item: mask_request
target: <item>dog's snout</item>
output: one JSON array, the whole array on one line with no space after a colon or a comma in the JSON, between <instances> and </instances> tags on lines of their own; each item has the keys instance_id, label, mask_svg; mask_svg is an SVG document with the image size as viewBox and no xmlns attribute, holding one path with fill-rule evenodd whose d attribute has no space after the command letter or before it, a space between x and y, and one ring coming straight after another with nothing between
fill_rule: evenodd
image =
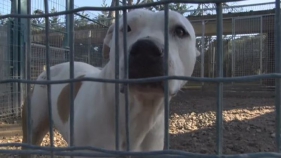
<instances>
[{"instance_id":1,"label":"dog's snout","mask_svg":"<svg viewBox=\"0 0 281 158\"><path fill-rule=\"evenodd\" d=\"M142 56L147 58L152 57L162 57L163 55L163 50L160 45L155 42L155 41L148 39L142 39L140 40L139 40L133 44L130 52L130 56L135 57L140 57Z\"/></svg>"},{"instance_id":2,"label":"dog's snout","mask_svg":"<svg viewBox=\"0 0 281 158\"><path fill-rule=\"evenodd\" d=\"M129 61L129 77L130 79L135 78L142 78L151 77L162 76L164 71L163 70L163 44L162 46L158 39L148 38L144 38L139 40L133 44L130 50Z\"/></svg>"}]
</instances>

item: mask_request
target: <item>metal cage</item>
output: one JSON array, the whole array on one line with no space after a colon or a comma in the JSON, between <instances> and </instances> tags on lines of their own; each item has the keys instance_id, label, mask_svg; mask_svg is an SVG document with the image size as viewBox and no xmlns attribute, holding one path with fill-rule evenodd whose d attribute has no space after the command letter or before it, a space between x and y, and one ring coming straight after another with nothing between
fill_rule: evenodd
<instances>
[{"instance_id":1,"label":"metal cage","mask_svg":"<svg viewBox=\"0 0 281 158\"><path fill-rule=\"evenodd\" d=\"M8 97L4 97L3 102L14 102L10 105L18 106L25 94L20 93L22 89L26 89L26 95L30 92L32 84L40 84L47 85L50 120L51 123L49 131L50 133L51 147L40 147L27 144L16 143L0 144L0 147L17 146L22 146L31 150L11 150L1 149L0 153L24 155L31 154L69 156L106 157L131 156L142 157L230 157L280 157L281 145L281 139L280 135L281 131L281 96L281 71L280 18L280 0L275 0L274 34L275 70L270 73L264 74L256 74L250 69L243 73L235 71L225 76L224 71L223 16L223 12L222 3L232 1L224 0L167 0L133 6L126 6L126 0L122 1L125 6L119 6L118 0L114 8L96 7L74 7L74 0L67 0L68 10L49 13L49 1L45 0L43 5L45 12L41 14L31 15L30 10L31 5L29 0L16 2L25 3L26 8L21 8L19 12L0 16L0 19L8 18L19 19L9 23L15 29L28 36L18 36L21 34L13 34L8 36L17 36L20 41L13 41L19 44L8 48L1 48L5 51L8 50L13 57L3 57L0 66L7 64L12 64L13 69L9 72L1 71L1 86L13 87L8 92L18 96L16 100ZM80 81L90 81L111 83L115 83L116 125L116 149L119 148L118 138L119 134L118 118L119 98L119 83L126 84L130 83L158 81L160 80L164 81L165 99L165 138L165 148L163 151L147 152L111 151L92 147L73 147L73 135L74 129L73 125L74 101L73 102L74 90L73 83ZM102 11L111 10L116 10L123 11L124 21L121 22L127 24L127 9L147 7L160 4L164 5L165 17L165 51L164 55L165 65L165 76L161 77L142 79L128 80L128 60L126 57L124 63L118 63L119 59L118 47L125 47L127 39L125 37L123 46L119 46L117 42L119 35L118 31L116 34L116 39L115 72L115 79L104 79L92 78L74 79L74 60L86 61L91 60L90 53L85 55L86 57L74 55L75 49L80 47L74 44L74 40L75 36L74 31L75 27L74 18L77 12L88 10ZM276 139L278 150L274 153L256 153L224 156L222 153L223 128L222 130L223 118L222 112L223 106L223 87L224 83L248 82L259 81L262 79L275 79L275 91L277 96L275 100L276 110ZM169 123L168 80L172 79L181 80L188 80L194 82L215 83L217 92L216 133L217 155L207 155L171 150L169 148L169 132L168 134ZM212 76L205 76L204 69L200 69L200 74L196 73L197 77L169 76L168 71L168 50L169 46L168 39L168 21L169 11L168 4L173 2L182 3L215 3L216 17L215 21L216 25L216 36L211 39L217 41L212 44L216 46L215 54L215 59L212 57L213 67L213 72ZM50 95L50 84L60 84L63 83L70 83L71 108L70 109L70 142L69 147L61 148L54 147L53 140L52 110L50 104L51 100ZM66 38L56 43L51 43L50 40L53 30L50 26L49 16L66 16L67 22L66 30L60 30L60 34L67 34ZM50 81L50 66L64 61L70 61L70 75L68 80ZM38 43L33 43L30 37L32 30L31 18L45 18L45 29L37 31L43 35L35 37ZM47 75L47 81L34 81L34 76L35 78L42 69L46 69ZM239 61L246 55L245 51L233 50L237 54L232 54L232 60ZM125 64L125 80L118 79L120 74L118 70L119 64ZM260 42L264 40L262 36L258 36L255 43L261 50L264 46ZM234 31L244 19L234 18L233 20ZM264 54L260 52L250 58L257 59L258 63L262 63L262 57ZM127 88L125 85L126 114L128 113L128 93ZM128 123L130 118L126 115L126 132L127 136L130 132ZM262 17L250 17L254 23L260 23ZM243 66L232 63L229 65L237 71ZM80 150L88 150L97 151L98 153L92 154L83 152ZM65 46L63 49L59 49L54 46L58 43ZM126 141L129 151L130 141L128 136ZM28 127L32 125L28 114ZM95 63L92 65L101 66L104 63ZM5 30L5 26L0 26L0 31ZM240 41L238 40L231 44L237 45ZM197 61L204 62L204 56ZM116 29L119 27L118 20L116 20ZM116 18L119 19L119 12L116 12ZM31 142L30 131L28 129L29 135L29 142ZM26 60L18 60L14 60L15 57ZM28 104L28 113L32 110ZM56 61L50 60L51 57L55 57ZM93 48L89 45L88 49L89 51ZM25 68L19 72L19 67ZM237 38L235 34L230 38ZM14 62L7 62L12 58ZM9 73L14 77L7 77ZM100 36L104 36L105 30ZM128 33L124 30L124 36ZM42 45L39 40L44 41ZM36 52L33 55L29 52ZM89 36L89 31L85 33ZM6 36L2 38L10 38ZM100 45L95 46L100 48ZM257 65L252 66L257 68ZM29 97L28 102L31 102ZM0 39L2 35L0 32ZM203 20L203 26L205 25ZM239 54L244 56L238 56Z\"/></svg>"}]
</instances>

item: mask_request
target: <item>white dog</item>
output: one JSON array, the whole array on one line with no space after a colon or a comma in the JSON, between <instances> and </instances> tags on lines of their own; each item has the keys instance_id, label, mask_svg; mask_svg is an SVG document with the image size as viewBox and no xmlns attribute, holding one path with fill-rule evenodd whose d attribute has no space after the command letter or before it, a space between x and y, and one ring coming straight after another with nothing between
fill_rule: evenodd
<instances>
[{"instance_id":1,"label":"white dog","mask_svg":"<svg viewBox=\"0 0 281 158\"><path fill-rule=\"evenodd\" d=\"M75 62L74 68L75 78L87 77L115 79L115 32L119 31L119 65L120 79L123 79L124 69L123 31L127 31L129 62L129 77L130 79L164 76L163 64L164 42L164 11L154 12L142 9L137 9L128 13L127 17L128 25L123 27L123 19L120 17L120 30L115 30L114 24L110 27L104 40L104 44L103 55L110 58L110 62L101 70L82 62ZM111 150L115 150L115 85L110 83L93 82L86 81L74 83L74 142L75 146L91 146ZM163 82L156 82L137 84L130 84L129 88L130 142L130 147L131 151L145 151L162 150L164 145L164 103ZM191 24L185 17L178 13L173 11L169 11L169 51L168 69L169 75L186 76L191 76L193 72L196 58L199 54L196 48L195 39L195 32ZM40 145L43 138L49 129L49 125L47 97L47 90L46 86L36 85L31 95L32 141L33 145ZM62 135L68 144L70 140L70 116L69 112L70 106L69 95L70 88L69 84L57 84L51 86L51 100L54 126ZM120 91L120 116L119 120L120 134L120 150L126 150L125 116L125 105L124 94ZM56 80L69 79L69 62L60 64L51 67L51 79ZM186 81L174 80L169 80L169 101L186 83ZM23 142L27 142L26 104L23 107ZM38 81L46 80L46 72L42 72L38 77Z\"/></svg>"}]
</instances>

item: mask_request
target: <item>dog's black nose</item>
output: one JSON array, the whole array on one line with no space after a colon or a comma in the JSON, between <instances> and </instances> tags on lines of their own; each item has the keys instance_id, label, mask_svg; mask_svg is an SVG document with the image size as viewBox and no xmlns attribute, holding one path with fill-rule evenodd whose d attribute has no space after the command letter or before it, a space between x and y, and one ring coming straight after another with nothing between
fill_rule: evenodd
<instances>
[{"instance_id":1,"label":"dog's black nose","mask_svg":"<svg viewBox=\"0 0 281 158\"><path fill-rule=\"evenodd\" d=\"M163 48L161 48L160 44L156 43L158 42L151 39L147 38L148 39L143 39L139 40L133 44L131 48L130 55L132 57L136 57L155 58L162 57L163 55Z\"/></svg>"},{"instance_id":2,"label":"dog's black nose","mask_svg":"<svg viewBox=\"0 0 281 158\"><path fill-rule=\"evenodd\" d=\"M161 76L163 75L163 46L159 41L159 40L151 38L143 38L134 43L131 48L129 52L129 77L130 79L137 78L143 78Z\"/></svg>"}]
</instances>

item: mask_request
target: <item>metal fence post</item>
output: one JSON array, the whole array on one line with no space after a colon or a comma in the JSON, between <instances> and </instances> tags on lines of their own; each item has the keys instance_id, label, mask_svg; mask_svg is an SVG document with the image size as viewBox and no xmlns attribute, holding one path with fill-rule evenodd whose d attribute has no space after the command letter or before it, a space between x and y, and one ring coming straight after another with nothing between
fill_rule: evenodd
<instances>
[{"instance_id":1,"label":"metal fence post","mask_svg":"<svg viewBox=\"0 0 281 158\"><path fill-rule=\"evenodd\" d=\"M9 52L10 62L10 78L16 79L17 77L18 69L17 62L18 64L19 45L20 33L19 28L20 22L19 18L15 18L12 20L11 29L11 38L10 51L12 52ZM10 83L11 87L11 91L10 96L11 94L11 104L10 109L12 109L12 110L16 107L18 102L17 95L19 91L17 83ZM12 13L17 14L21 13L20 12L20 10L19 5L20 1L13 1L12 4Z\"/></svg>"},{"instance_id":2,"label":"metal fence post","mask_svg":"<svg viewBox=\"0 0 281 158\"><path fill-rule=\"evenodd\" d=\"M222 10L222 3L216 3L217 23L217 29L216 27L217 35L217 77L222 78L223 76L223 42L222 38L223 34L223 24L222 19L223 21ZM217 85L217 102L216 121L217 139L216 144L217 142L217 153L218 155L222 155L222 151L223 131L223 120L222 110L223 112L223 83L221 82L220 81Z\"/></svg>"},{"instance_id":3,"label":"metal fence post","mask_svg":"<svg viewBox=\"0 0 281 158\"><path fill-rule=\"evenodd\" d=\"M204 66L205 61L204 58L205 60L205 20L202 20L202 30L201 43L202 47L201 48L201 77L203 78L205 76L204 74L205 64ZM201 82L202 86L202 88L203 90L204 82Z\"/></svg>"},{"instance_id":4,"label":"metal fence post","mask_svg":"<svg viewBox=\"0 0 281 158\"><path fill-rule=\"evenodd\" d=\"M69 30L68 35L69 33L69 39L68 43L70 48L69 56L70 66L70 79L73 79L74 77L74 13L70 13L72 14L69 14ZM70 82L70 112L70 122L70 142L69 146L74 146L74 83L72 82ZM74 8L74 0L67 0L69 6L68 6L70 10L73 10Z\"/></svg>"},{"instance_id":5,"label":"metal fence post","mask_svg":"<svg viewBox=\"0 0 281 158\"><path fill-rule=\"evenodd\" d=\"M120 110L119 102L120 96L119 94L120 88L118 83L116 83L115 86L115 122L115 135L116 133L115 140L115 148L116 150L120 150L120 144L119 135L120 131L119 124L119 118L120 114L119 110ZM120 79L119 75L119 52L119 32L117 31L115 31L115 44L114 42L115 48L115 79ZM119 19L120 15L119 14L119 10L116 9L115 12L115 24L114 28L115 30L119 30ZM119 1L117 0L114 2L116 3L115 6L119 6Z\"/></svg>"},{"instance_id":6,"label":"metal fence post","mask_svg":"<svg viewBox=\"0 0 281 158\"><path fill-rule=\"evenodd\" d=\"M164 129L165 129L164 134L164 148L165 150L169 150L170 146L169 126L169 117L170 109L168 97L169 93L169 85L168 80L165 80L164 83L164 120L165 124ZM169 10L169 4L165 4L164 7L164 46L164 62L163 60L164 66L164 74L165 76L169 76L168 67L169 53L168 55L169 49Z\"/></svg>"},{"instance_id":7,"label":"metal fence post","mask_svg":"<svg viewBox=\"0 0 281 158\"><path fill-rule=\"evenodd\" d=\"M281 47L280 43L281 37L281 29L280 31L281 24L280 0L276 0L275 19L274 19L275 24L274 26L275 34L274 38L275 42L274 41L275 49L274 48L275 55L275 72L277 73L281 73ZM281 99L280 94L281 96L281 79L279 78L280 79L275 79L275 87L276 85L275 91L276 95L275 99L276 115L276 136L277 152L281 152L281 135L280 137L281 129Z\"/></svg>"},{"instance_id":8,"label":"metal fence post","mask_svg":"<svg viewBox=\"0 0 281 158\"><path fill-rule=\"evenodd\" d=\"M260 20L260 49L259 47L260 51L260 74L264 73L263 72L263 18L261 15ZM262 80L260 80L260 84L262 85Z\"/></svg>"},{"instance_id":9,"label":"metal fence post","mask_svg":"<svg viewBox=\"0 0 281 158\"><path fill-rule=\"evenodd\" d=\"M88 46L88 55L87 53L88 59L87 61L90 65L91 63L91 54L92 48L91 43L92 33L90 29L89 31L88 38L90 39L87 40L88 42L87 46L88 44L87 48Z\"/></svg>"},{"instance_id":10,"label":"metal fence post","mask_svg":"<svg viewBox=\"0 0 281 158\"><path fill-rule=\"evenodd\" d=\"M232 64L231 62L232 67L231 70L231 75L232 73L231 77L235 77L235 36L236 38L235 29L235 18L232 18L232 50L231 48L232 52L231 50L232 57L231 55L231 60ZM234 84L234 82L231 83Z\"/></svg>"},{"instance_id":11,"label":"metal fence post","mask_svg":"<svg viewBox=\"0 0 281 158\"><path fill-rule=\"evenodd\" d=\"M69 44L70 36L69 31L70 33L70 14L66 14L68 15L65 15L65 22L66 30L64 35L63 44L64 48L68 49L68 51L65 51L65 59L66 61L69 60L70 50L69 52L70 47ZM70 1L72 0L65 0L66 5L65 9L66 11L70 10Z\"/></svg>"},{"instance_id":12,"label":"metal fence post","mask_svg":"<svg viewBox=\"0 0 281 158\"><path fill-rule=\"evenodd\" d=\"M26 53L30 53L31 49L30 48L30 42L31 44L30 37L30 19L25 18L21 18L20 21L21 26L22 24L21 30L20 47L21 47L19 55L19 68L20 73L19 78L21 79L25 79L26 77L26 69L27 69L25 65L26 65ZM20 112L19 110L20 108L22 102L23 104L24 98L26 95L26 88L27 88L25 84L19 84L19 90L18 105L16 112L18 115ZM31 4L31 0L21 0L20 10L20 14L26 15L30 15L31 13L31 8L30 10Z\"/></svg>"},{"instance_id":13,"label":"metal fence post","mask_svg":"<svg viewBox=\"0 0 281 158\"><path fill-rule=\"evenodd\" d=\"M123 84L124 93L125 97L124 96L125 104L125 122L126 140L126 146L127 144L126 150L129 151L130 151L130 126L129 122L130 116L129 110L130 112L129 102L129 98L128 94L129 90L128 88L128 84ZM129 57L127 49L127 31L123 31L123 40L124 58L124 68L125 66L124 73L124 79L128 79L129 75L128 76L129 68ZM126 26L127 26L127 9L123 9L123 27ZM127 5L127 1L126 0L122 0L123 7Z\"/></svg>"},{"instance_id":14,"label":"metal fence post","mask_svg":"<svg viewBox=\"0 0 281 158\"><path fill-rule=\"evenodd\" d=\"M69 25L70 19L70 15L68 14L66 15L65 16L65 23L66 29L64 37L64 47L70 48L69 47L69 37L70 39L69 34L70 29L69 27L70 23ZM70 10L70 0L65 0L66 6L65 10L67 11Z\"/></svg>"},{"instance_id":15,"label":"metal fence post","mask_svg":"<svg viewBox=\"0 0 281 158\"><path fill-rule=\"evenodd\" d=\"M47 81L50 81L51 77L50 76L50 49L49 40L50 24L49 17L45 17L45 30L46 50L45 54L46 60L46 75ZM53 147L54 147L54 143L53 124L53 116L52 112L51 97L51 84L47 84L47 102L48 106L49 120L50 128L49 126L50 142L50 146ZM44 7L45 13L49 14L49 5L48 0L44 0ZM54 154L52 150L51 151L51 158L55 157L54 156Z\"/></svg>"}]
</instances>

